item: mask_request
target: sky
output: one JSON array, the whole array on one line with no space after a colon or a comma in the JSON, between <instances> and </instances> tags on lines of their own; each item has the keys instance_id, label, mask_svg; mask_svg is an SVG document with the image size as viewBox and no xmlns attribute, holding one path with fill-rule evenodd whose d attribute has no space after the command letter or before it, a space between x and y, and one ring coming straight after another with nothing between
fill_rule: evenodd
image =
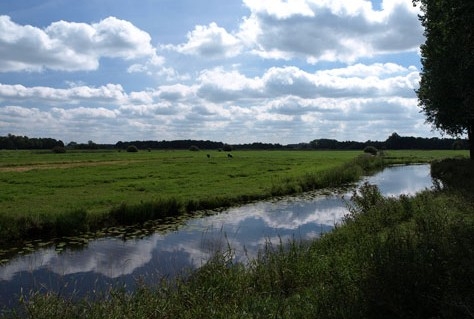
<instances>
[{"instance_id":1,"label":"sky","mask_svg":"<svg viewBox=\"0 0 474 319\"><path fill-rule=\"evenodd\" d=\"M421 68L419 47L424 41L423 30L417 16L421 12L407 0L100 0L17 0L0 2L0 137L8 134L56 138L66 143L77 142L115 143L119 141L197 139L237 144L258 142L288 144L306 142L322 138L359 141L384 140L394 132L402 136L439 137L420 111L415 91L418 86Z\"/></svg>"}]
</instances>

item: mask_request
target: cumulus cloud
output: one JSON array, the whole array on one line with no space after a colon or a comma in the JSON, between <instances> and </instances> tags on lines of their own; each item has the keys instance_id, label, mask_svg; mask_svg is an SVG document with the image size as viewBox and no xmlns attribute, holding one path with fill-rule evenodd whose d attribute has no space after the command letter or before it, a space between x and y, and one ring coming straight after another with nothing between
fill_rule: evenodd
<instances>
[{"instance_id":1,"label":"cumulus cloud","mask_svg":"<svg viewBox=\"0 0 474 319\"><path fill-rule=\"evenodd\" d=\"M76 103L81 100L108 101L118 101L123 100L126 96L125 92L120 84L108 84L98 87L92 87L84 85L78 86L71 86L70 88L62 89L41 86L35 87L26 87L22 85L12 85L0 84L0 101L5 100L11 101L34 100L37 102L45 101L49 102L58 101L65 103L72 104Z\"/></svg>"},{"instance_id":2,"label":"cumulus cloud","mask_svg":"<svg viewBox=\"0 0 474 319\"><path fill-rule=\"evenodd\" d=\"M399 96L414 97L414 89L418 86L419 74L415 67L404 67L393 64L384 65L378 63L370 65L359 65L336 69L319 71L312 73L293 66L289 67L270 67L261 77L249 78L234 70L227 72L220 68L204 71L198 79L200 83L198 93L202 97L215 102L229 101L239 99L246 100L252 98L262 98L273 99L286 96L297 96L303 98L315 98L326 97L330 98L347 97L354 97Z\"/></svg>"},{"instance_id":3,"label":"cumulus cloud","mask_svg":"<svg viewBox=\"0 0 474 319\"><path fill-rule=\"evenodd\" d=\"M2 57L0 61L0 70L4 72L11 71L39 71L47 69L66 71L95 70L99 67L99 60L104 57L111 58L118 58L128 60L143 58L147 59L152 64L163 64L163 58L159 57L151 44L151 38L148 33L136 27L130 22L113 17L109 17L97 23L90 24L61 21L53 22L47 28L42 29L29 25L20 25L12 21L9 16L0 16L0 53Z\"/></svg>"},{"instance_id":4,"label":"cumulus cloud","mask_svg":"<svg viewBox=\"0 0 474 319\"><path fill-rule=\"evenodd\" d=\"M208 58L224 58L236 56L242 51L242 43L237 37L227 32L224 28L219 27L214 21L207 26L201 25L197 25L194 30L187 34L187 42L177 45L170 45L164 46L164 48L176 51L180 53L191 55L195 55Z\"/></svg>"},{"instance_id":5,"label":"cumulus cloud","mask_svg":"<svg viewBox=\"0 0 474 319\"><path fill-rule=\"evenodd\" d=\"M222 102L232 100L249 99L262 96L263 82L260 78L249 78L235 70L229 72L220 67L212 69L202 71L197 79L199 86L197 94L202 97L210 100L214 102Z\"/></svg>"},{"instance_id":6,"label":"cumulus cloud","mask_svg":"<svg viewBox=\"0 0 474 319\"><path fill-rule=\"evenodd\" d=\"M238 36L245 43L258 55L265 58L289 59L296 57L306 58L309 62L314 63L320 61L338 61L351 63L363 57L371 57L378 54L409 51L416 51L423 39L422 35L423 31L417 19L418 9L414 8L411 3L403 0L383 0L381 10L375 10L372 6L370 1L360 0L349 1L341 0L300 0L286 1L280 0L272 1L244 0L244 4L250 9L251 13L242 23Z\"/></svg>"}]
</instances>

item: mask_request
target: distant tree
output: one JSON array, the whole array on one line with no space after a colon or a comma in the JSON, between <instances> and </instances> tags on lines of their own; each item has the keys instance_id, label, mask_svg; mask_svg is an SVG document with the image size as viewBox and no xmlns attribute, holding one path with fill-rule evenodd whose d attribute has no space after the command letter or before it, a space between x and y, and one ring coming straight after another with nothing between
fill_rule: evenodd
<instances>
[{"instance_id":1,"label":"distant tree","mask_svg":"<svg viewBox=\"0 0 474 319\"><path fill-rule=\"evenodd\" d=\"M338 149L339 147L339 143L337 140L331 139L318 139L310 142L311 148L318 149Z\"/></svg>"},{"instance_id":2,"label":"distant tree","mask_svg":"<svg viewBox=\"0 0 474 319\"><path fill-rule=\"evenodd\" d=\"M403 148L402 145L402 137L401 137L395 132L391 134L391 135L385 142L387 148L390 149L398 149Z\"/></svg>"},{"instance_id":3,"label":"distant tree","mask_svg":"<svg viewBox=\"0 0 474 319\"><path fill-rule=\"evenodd\" d=\"M53 147L52 150L53 153L64 153L66 152L66 148L62 146L56 145L58 146Z\"/></svg>"},{"instance_id":4,"label":"distant tree","mask_svg":"<svg viewBox=\"0 0 474 319\"><path fill-rule=\"evenodd\" d=\"M98 149L98 145L91 140L89 140L87 144L87 148L90 149Z\"/></svg>"},{"instance_id":5,"label":"distant tree","mask_svg":"<svg viewBox=\"0 0 474 319\"><path fill-rule=\"evenodd\" d=\"M134 145L129 145L126 150L128 152L138 152L138 148Z\"/></svg>"},{"instance_id":6,"label":"distant tree","mask_svg":"<svg viewBox=\"0 0 474 319\"><path fill-rule=\"evenodd\" d=\"M72 141L67 144L67 148L73 149L77 147L78 143L74 141Z\"/></svg>"},{"instance_id":7,"label":"distant tree","mask_svg":"<svg viewBox=\"0 0 474 319\"><path fill-rule=\"evenodd\" d=\"M363 151L366 153L373 155L377 155L378 151L374 146L366 146Z\"/></svg>"},{"instance_id":8,"label":"distant tree","mask_svg":"<svg viewBox=\"0 0 474 319\"><path fill-rule=\"evenodd\" d=\"M426 42L421 46L422 66L420 87L416 92L419 100L419 104L427 119L434 127L450 135L457 136L467 133L469 142L470 156L474 160L474 10L474 0L413 0L414 5L420 4L423 14L419 16L421 22L425 29Z\"/></svg>"},{"instance_id":9,"label":"distant tree","mask_svg":"<svg viewBox=\"0 0 474 319\"><path fill-rule=\"evenodd\" d=\"M224 144L222 148L224 152L225 151L228 152L232 151L232 149L233 149L231 145L227 144Z\"/></svg>"},{"instance_id":10,"label":"distant tree","mask_svg":"<svg viewBox=\"0 0 474 319\"><path fill-rule=\"evenodd\" d=\"M191 145L189 148L190 151L199 151L199 147L198 147L195 145Z\"/></svg>"}]
</instances>

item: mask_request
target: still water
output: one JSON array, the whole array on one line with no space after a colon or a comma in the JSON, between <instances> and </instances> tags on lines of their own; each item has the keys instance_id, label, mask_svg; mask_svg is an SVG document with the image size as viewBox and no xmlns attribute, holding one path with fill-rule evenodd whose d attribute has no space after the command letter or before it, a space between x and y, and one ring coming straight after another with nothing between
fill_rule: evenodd
<instances>
[{"instance_id":1,"label":"still water","mask_svg":"<svg viewBox=\"0 0 474 319\"><path fill-rule=\"evenodd\" d=\"M189 220L173 231L162 233L157 232L142 239L122 240L115 238L103 238L92 241L81 250L64 249L59 253L55 247L41 249L29 254L16 257L0 268L0 308L14 305L20 293L32 290L46 291L53 290L65 295L81 296L93 290L100 291L110 286L126 286L132 290L138 279L151 283L156 282L163 278L170 278L187 270L199 267L217 250L224 250L231 247L237 261L245 262L250 258L255 257L260 249L268 242L286 242L292 239L302 240L316 238L333 228L347 212L347 203L352 191L342 191L338 194L324 195L312 194L269 201L259 202L229 209L213 215ZM364 179L372 184L376 184L385 196L409 195L433 186L429 165L411 165L390 167L375 175Z\"/></svg>"}]
</instances>

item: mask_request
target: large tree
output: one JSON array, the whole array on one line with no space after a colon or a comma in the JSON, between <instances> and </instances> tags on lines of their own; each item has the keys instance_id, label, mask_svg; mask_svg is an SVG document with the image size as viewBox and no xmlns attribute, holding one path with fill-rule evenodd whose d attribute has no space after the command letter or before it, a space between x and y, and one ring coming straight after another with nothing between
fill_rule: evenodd
<instances>
[{"instance_id":1,"label":"large tree","mask_svg":"<svg viewBox=\"0 0 474 319\"><path fill-rule=\"evenodd\" d=\"M470 158L474 160L474 34L474 1L470 0L413 0L414 5L420 4L422 13L419 17L421 22L425 29L426 42L421 46L422 66L420 87L416 92L419 100L419 104L428 121L437 129L450 135L457 136L467 134L470 147Z\"/></svg>"}]
</instances>

